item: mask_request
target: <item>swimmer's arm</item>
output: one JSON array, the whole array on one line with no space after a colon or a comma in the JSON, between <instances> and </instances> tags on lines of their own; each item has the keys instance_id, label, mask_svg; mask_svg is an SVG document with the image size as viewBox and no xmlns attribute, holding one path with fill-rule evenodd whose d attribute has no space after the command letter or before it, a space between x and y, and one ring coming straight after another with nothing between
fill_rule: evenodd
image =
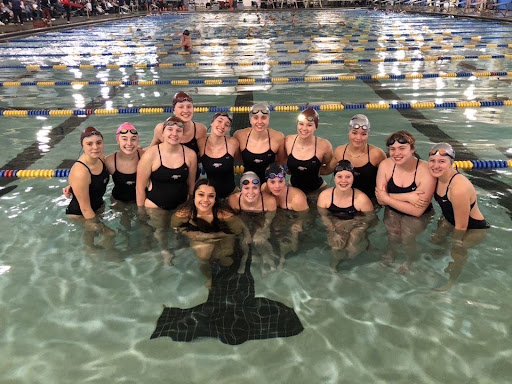
<instances>
[{"instance_id":1,"label":"swimmer's arm","mask_svg":"<svg viewBox=\"0 0 512 384\"><path fill-rule=\"evenodd\" d=\"M230 232L234 234L240 234L244 232L244 226L242 221L239 216L237 216L233 214L228 214L222 213L220 218L227 226Z\"/></svg>"},{"instance_id":2,"label":"swimmer's arm","mask_svg":"<svg viewBox=\"0 0 512 384\"><path fill-rule=\"evenodd\" d=\"M141 158L138 163L137 167L136 188L136 200L137 206L144 206L146 198L146 188L149 182L151 172L152 168L152 151L148 150Z\"/></svg>"},{"instance_id":3,"label":"swimmer's arm","mask_svg":"<svg viewBox=\"0 0 512 384\"><path fill-rule=\"evenodd\" d=\"M186 156L186 161L189 168L189 173L187 181L188 191L188 195L189 197L193 196L196 176L197 170L197 158L196 153L192 150L186 147L186 151L188 149Z\"/></svg>"},{"instance_id":4,"label":"swimmer's arm","mask_svg":"<svg viewBox=\"0 0 512 384\"><path fill-rule=\"evenodd\" d=\"M276 132L276 139L278 140L279 146L276 155L276 161L280 164L285 164L287 159L287 155L284 146L285 139L284 141L284 135L280 132Z\"/></svg>"},{"instance_id":5,"label":"swimmer's arm","mask_svg":"<svg viewBox=\"0 0 512 384\"><path fill-rule=\"evenodd\" d=\"M276 214L276 213L275 209L274 211L266 211L264 215L265 215L265 219L264 223L262 227L255 231L253 238L257 236L258 235L263 236L267 240L270 234L270 227L273 220Z\"/></svg>"},{"instance_id":6,"label":"swimmer's arm","mask_svg":"<svg viewBox=\"0 0 512 384\"><path fill-rule=\"evenodd\" d=\"M96 217L95 213L91 206L89 191L89 186L91 182L91 177L89 173L85 167L77 164L72 167L69 177L69 183L78 202L83 216L86 219L92 219Z\"/></svg>"},{"instance_id":7,"label":"swimmer's arm","mask_svg":"<svg viewBox=\"0 0 512 384\"><path fill-rule=\"evenodd\" d=\"M335 227L330 216L329 215L329 211L325 208L318 206L318 212L320 216L321 220L324 224L329 232L335 232Z\"/></svg>"},{"instance_id":8,"label":"swimmer's arm","mask_svg":"<svg viewBox=\"0 0 512 384\"><path fill-rule=\"evenodd\" d=\"M178 210L172 214L171 218L170 227L174 229L175 230L177 230L185 224L190 220L190 214L183 209Z\"/></svg>"},{"instance_id":9,"label":"swimmer's arm","mask_svg":"<svg viewBox=\"0 0 512 384\"><path fill-rule=\"evenodd\" d=\"M320 169L320 175L328 175L333 172L330 170L331 166L332 159L334 158L332 145L328 140L324 139L322 141L325 148L325 152L323 157L322 160L322 166Z\"/></svg>"},{"instance_id":10,"label":"swimmer's arm","mask_svg":"<svg viewBox=\"0 0 512 384\"><path fill-rule=\"evenodd\" d=\"M468 226L470 213L470 196L466 189L458 188L454 184L453 182L449 192L450 201L452 202L454 214L455 224L455 230L463 232L466 231Z\"/></svg>"}]
</instances>

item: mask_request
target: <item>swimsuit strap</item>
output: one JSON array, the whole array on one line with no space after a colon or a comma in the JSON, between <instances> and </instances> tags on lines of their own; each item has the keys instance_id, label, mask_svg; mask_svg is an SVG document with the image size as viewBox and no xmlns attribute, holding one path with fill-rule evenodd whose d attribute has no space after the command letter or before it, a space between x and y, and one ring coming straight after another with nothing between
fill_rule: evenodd
<instances>
[{"instance_id":1,"label":"swimsuit strap","mask_svg":"<svg viewBox=\"0 0 512 384\"><path fill-rule=\"evenodd\" d=\"M298 136L297 134L292 145L291 151L290 154L294 153L293 152L293 149L296 141L298 137Z\"/></svg>"},{"instance_id":2,"label":"swimsuit strap","mask_svg":"<svg viewBox=\"0 0 512 384\"><path fill-rule=\"evenodd\" d=\"M246 144L245 150L246 149L247 149L249 138L252 132L252 127L247 137Z\"/></svg>"},{"instance_id":3,"label":"swimsuit strap","mask_svg":"<svg viewBox=\"0 0 512 384\"><path fill-rule=\"evenodd\" d=\"M267 130L269 145L269 149L272 150L271 146L271 142L270 133L268 129Z\"/></svg>"},{"instance_id":4,"label":"swimsuit strap","mask_svg":"<svg viewBox=\"0 0 512 384\"><path fill-rule=\"evenodd\" d=\"M226 152L226 153L230 153L229 152L228 146L227 139L224 135L225 140Z\"/></svg>"},{"instance_id":5,"label":"swimsuit strap","mask_svg":"<svg viewBox=\"0 0 512 384\"><path fill-rule=\"evenodd\" d=\"M345 160L344 158L345 156L345 154L347 150L349 144L348 143L345 147L342 157L342 160Z\"/></svg>"},{"instance_id":6,"label":"swimsuit strap","mask_svg":"<svg viewBox=\"0 0 512 384\"><path fill-rule=\"evenodd\" d=\"M181 144L183 153L184 164L186 164L186 160L184 146L185 145Z\"/></svg>"},{"instance_id":7,"label":"swimsuit strap","mask_svg":"<svg viewBox=\"0 0 512 384\"><path fill-rule=\"evenodd\" d=\"M450 185L454 177L458 175L460 173L456 172L450 179L448 184L446 188L446 192L445 195L447 196Z\"/></svg>"},{"instance_id":8,"label":"swimsuit strap","mask_svg":"<svg viewBox=\"0 0 512 384\"><path fill-rule=\"evenodd\" d=\"M288 204L287 202L289 190L289 186L287 186L287 188L285 200L286 209L288 210Z\"/></svg>"},{"instance_id":9,"label":"swimsuit strap","mask_svg":"<svg viewBox=\"0 0 512 384\"><path fill-rule=\"evenodd\" d=\"M352 206L355 207L354 205L355 197L355 190L352 186L352 192L353 190L352 197Z\"/></svg>"},{"instance_id":10,"label":"swimsuit strap","mask_svg":"<svg viewBox=\"0 0 512 384\"><path fill-rule=\"evenodd\" d=\"M421 160L417 159L417 164L415 169L414 178L414 183L416 179L417 168L418 170L419 162Z\"/></svg>"},{"instance_id":11,"label":"swimsuit strap","mask_svg":"<svg viewBox=\"0 0 512 384\"><path fill-rule=\"evenodd\" d=\"M242 213L241 202L241 198L242 194L240 191L239 200L239 208Z\"/></svg>"},{"instance_id":12,"label":"swimsuit strap","mask_svg":"<svg viewBox=\"0 0 512 384\"><path fill-rule=\"evenodd\" d=\"M204 149L204 153L202 154L206 154L206 152L207 144L209 136L207 136L205 142Z\"/></svg>"},{"instance_id":13,"label":"swimsuit strap","mask_svg":"<svg viewBox=\"0 0 512 384\"><path fill-rule=\"evenodd\" d=\"M262 213L263 213L265 212L264 207L264 201L262 192L260 190L260 194L262 202Z\"/></svg>"},{"instance_id":14,"label":"swimsuit strap","mask_svg":"<svg viewBox=\"0 0 512 384\"><path fill-rule=\"evenodd\" d=\"M158 151L161 164L162 166L163 164L161 154L159 146L161 145L159 143L157 146Z\"/></svg>"},{"instance_id":15,"label":"swimsuit strap","mask_svg":"<svg viewBox=\"0 0 512 384\"><path fill-rule=\"evenodd\" d=\"M137 152L138 158L140 161L140 153L138 149Z\"/></svg>"},{"instance_id":16,"label":"swimsuit strap","mask_svg":"<svg viewBox=\"0 0 512 384\"><path fill-rule=\"evenodd\" d=\"M117 161L116 163L117 157L117 153L118 152L114 153L114 168L116 172L117 170Z\"/></svg>"},{"instance_id":17,"label":"swimsuit strap","mask_svg":"<svg viewBox=\"0 0 512 384\"><path fill-rule=\"evenodd\" d=\"M85 166L88 170L91 176L93 175L89 167L83 162L79 160L75 161L79 163L80 163Z\"/></svg>"},{"instance_id":18,"label":"swimsuit strap","mask_svg":"<svg viewBox=\"0 0 512 384\"><path fill-rule=\"evenodd\" d=\"M370 156L370 149L369 144L367 144L368 158L368 162L371 163Z\"/></svg>"},{"instance_id":19,"label":"swimsuit strap","mask_svg":"<svg viewBox=\"0 0 512 384\"><path fill-rule=\"evenodd\" d=\"M334 198L335 186L332 191L331 204L332 206L334 203Z\"/></svg>"},{"instance_id":20,"label":"swimsuit strap","mask_svg":"<svg viewBox=\"0 0 512 384\"><path fill-rule=\"evenodd\" d=\"M390 179L393 179L394 173L396 166L396 164L394 164L394 165L391 177Z\"/></svg>"},{"instance_id":21,"label":"swimsuit strap","mask_svg":"<svg viewBox=\"0 0 512 384\"><path fill-rule=\"evenodd\" d=\"M197 123L193 122L194 130L194 134L193 139L197 138L196 137L196 124Z\"/></svg>"},{"instance_id":22,"label":"swimsuit strap","mask_svg":"<svg viewBox=\"0 0 512 384\"><path fill-rule=\"evenodd\" d=\"M314 156L316 157L317 143L317 138L315 135L315 152Z\"/></svg>"}]
</instances>

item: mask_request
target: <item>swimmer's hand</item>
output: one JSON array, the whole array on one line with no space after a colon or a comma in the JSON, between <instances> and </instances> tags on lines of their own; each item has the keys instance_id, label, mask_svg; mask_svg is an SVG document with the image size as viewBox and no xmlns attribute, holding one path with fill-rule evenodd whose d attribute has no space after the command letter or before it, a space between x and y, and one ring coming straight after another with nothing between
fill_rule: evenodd
<instances>
[{"instance_id":1,"label":"swimmer's hand","mask_svg":"<svg viewBox=\"0 0 512 384\"><path fill-rule=\"evenodd\" d=\"M387 205L385 201L385 200L388 196L388 194L386 190L384 189L376 188L375 191L377 201L379 204L380 205Z\"/></svg>"},{"instance_id":2,"label":"swimmer's hand","mask_svg":"<svg viewBox=\"0 0 512 384\"><path fill-rule=\"evenodd\" d=\"M72 192L71 186L67 185L69 186L64 187L62 190L63 195L68 199L73 197Z\"/></svg>"},{"instance_id":3,"label":"swimmer's hand","mask_svg":"<svg viewBox=\"0 0 512 384\"><path fill-rule=\"evenodd\" d=\"M331 232L328 236L328 243L331 248L336 249L341 249L344 243L342 237L339 233L335 232Z\"/></svg>"},{"instance_id":4,"label":"swimmer's hand","mask_svg":"<svg viewBox=\"0 0 512 384\"><path fill-rule=\"evenodd\" d=\"M413 205L418 208L423 208L427 207L430 202L430 200L426 199L424 196L424 191L416 191L412 193L411 192L409 202Z\"/></svg>"}]
</instances>

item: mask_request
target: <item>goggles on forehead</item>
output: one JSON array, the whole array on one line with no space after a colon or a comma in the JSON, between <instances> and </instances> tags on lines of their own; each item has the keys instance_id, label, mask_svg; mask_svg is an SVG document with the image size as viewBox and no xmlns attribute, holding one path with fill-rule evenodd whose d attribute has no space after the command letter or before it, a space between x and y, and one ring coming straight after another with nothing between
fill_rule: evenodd
<instances>
[{"instance_id":1,"label":"goggles on forehead","mask_svg":"<svg viewBox=\"0 0 512 384\"><path fill-rule=\"evenodd\" d=\"M216 119L216 118L221 116L224 117L228 118L231 123L232 121L232 117L229 113L225 112L219 112L214 115L214 119Z\"/></svg>"},{"instance_id":2,"label":"goggles on forehead","mask_svg":"<svg viewBox=\"0 0 512 384\"><path fill-rule=\"evenodd\" d=\"M138 133L136 129L122 129L120 130L119 130L118 134L125 134L130 133L134 135L138 135Z\"/></svg>"},{"instance_id":3,"label":"goggles on forehead","mask_svg":"<svg viewBox=\"0 0 512 384\"><path fill-rule=\"evenodd\" d=\"M179 96L174 99L176 105L176 103L185 102L191 102L192 104L192 98L188 96Z\"/></svg>"},{"instance_id":4,"label":"goggles on forehead","mask_svg":"<svg viewBox=\"0 0 512 384\"><path fill-rule=\"evenodd\" d=\"M305 120L310 122L314 122L314 116L306 116L302 114L301 113L298 117L298 121L303 121Z\"/></svg>"},{"instance_id":5,"label":"goggles on forehead","mask_svg":"<svg viewBox=\"0 0 512 384\"><path fill-rule=\"evenodd\" d=\"M258 185L260 183L258 179L254 179L250 180L246 179L241 182L242 185L249 185L252 181L252 184Z\"/></svg>"},{"instance_id":6,"label":"goggles on forehead","mask_svg":"<svg viewBox=\"0 0 512 384\"><path fill-rule=\"evenodd\" d=\"M254 115L260 113L264 114L265 115L269 114L270 110L269 111L268 107L264 107L256 109L251 109L250 114Z\"/></svg>"},{"instance_id":7,"label":"goggles on forehead","mask_svg":"<svg viewBox=\"0 0 512 384\"><path fill-rule=\"evenodd\" d=\"M269 173L267 177L269 179L273 179L277 178L281 179L285 178L285 174L281 172L277 173Z\"/></svg>"},{"instance_id":8,"label":"goggles on forehead","mask_svg":"<svg viewBox=\"0 0 512 384\"><path fill-rule=\"evenodd\" d=\"M403 138L402 136L395 139L396 138L389 138L391 139L387 140L386 145L387 147L391 146L396 142L398 142L400 144L410 144L408 140L404 137Z\"/></svg>"},{"instance_id":9,"label":"goggles on forehead","mask_svg":"<svg viewBox=\"0 0 512 384\"><path fill-rule=\"evenodd\" d=\"M163 128L174 125L178 126L180 128L184 128L184 123L180 121L172 120L175 118L173 117L169 117L164 123Z\"/></svg>"},{"instance_id":10,"label":"goggles on forehead","mask_svg":"<svg viewBox=\"0 0 512 384\"><path fill-rule=\"evenodd\" d=\"M447 156L454 160L454 155L448 151L444 149L439 149L438 148L430 150L429 155L430 156L432 156L438 153L439 155L443 156Z\"/></svg>"},{"instance_id":11,"label":"goggles on forehead","mask_svg":"<svg viewBox=\"0 0 512 384\"><path fill-rule=\"evenodd\" d=\"M335 174L342 171L348 171L352 173L353 173L353 166L350 164L339 164L341 165L337 165L334 170L334 174Z\"/></svg>"},{"instance_id":12,"label":"goggles on forehead","mask_svg":"<svg viewBox=\"0 0 512 384\"><path fill-rule=\"evenodd\" d=\"M357 129L361 128L361 129L365 130L365 131L370 129L368 125L361 125L356 123L354 124L350 124L349 127L351 129Z\"/></svg>"}]
</instances>

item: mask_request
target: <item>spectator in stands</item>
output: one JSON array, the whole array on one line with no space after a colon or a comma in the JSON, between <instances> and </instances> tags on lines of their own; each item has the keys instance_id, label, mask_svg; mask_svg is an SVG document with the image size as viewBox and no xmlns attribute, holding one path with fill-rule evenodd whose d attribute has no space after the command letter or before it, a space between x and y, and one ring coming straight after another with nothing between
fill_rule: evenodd
<instances>
[{"instance_id":1,"label":"spectator in stands","mask_svg":"<svg viewBox=\"0 0 512 384\"><path fill-rule=\"evenodd\" d=\"M24 6L24 4L22 0L10 0L10 7L13 13L13 18L14 24L18 24L19 22L22 26L23 24L23 17L22 10Z\"/></svg>"}]
</instances>

